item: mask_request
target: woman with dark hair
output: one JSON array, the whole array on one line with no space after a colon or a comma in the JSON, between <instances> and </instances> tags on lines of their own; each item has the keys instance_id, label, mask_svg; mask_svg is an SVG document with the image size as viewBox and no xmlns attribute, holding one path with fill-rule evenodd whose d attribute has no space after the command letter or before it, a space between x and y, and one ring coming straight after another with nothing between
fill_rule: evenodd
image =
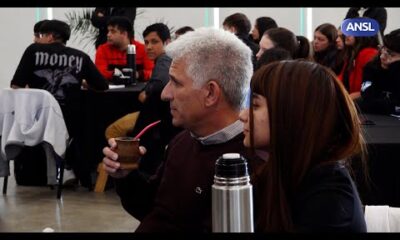
<instances>
[{"instance_id":1,"label":"woman with dark hair","mask_svg":"<svg viewBox=\"0 0 400 240\"><path fill-rule=\"evenodd\" d=\"M344 49L344 47L345 37L342 31L341 30L340 25L337 30L337 31L336 48L340 51Z\"/></svg>"},{"instance_id":2,"label":"woman with dark hair","mask_svg":"<svg viewBox=\"0 0 400 240\"><path fill-rule=\"evenodd\" d=\"M400 29L396 29L383 37L384 46L380 46L380 54L375 57L374 59L365 66L363 74L363 81L361 89L361 98L358 102L362 112L378 114L389 114L393 113L398 114L400 113Z\"/></svg>"},{"instance_id":3,"label":"woman with dark hair","mask_svg":"<svg viewBox=\"0 0 400 240\"><path fill-rule=\"evenodd\" d=\"M278 27L279 28L274 28L266 31L263 35L259 43L260 49L256 56L257 56L257 60L265 50L275 47L279 47L284 49L288 51L293 59L301 58L308 59L310 58L310 44L306 37L301 36L297 36L292 32L286 28Z\"/></svg>"},{"instance_id":4,"label":"woman with dark hair","mask_svg":"<svg viewBox=\"0 0 400 240\"><path fill-rule=\"evenodd\" d=\"M273 28L277 28L278 26L274 19L273 19L269 17L260 17L256 19L254 26L251 32L251 36L254 42L258 44L259 44L260 40L264 33L266 31Z\"/></svg>"},{"instance_id":5,"label":"woman with dark hair","mask_svg":"<svg viewBox=\"0 0 400 240\"><path fill-rule=\"evenodd\" d=\"M362 80L362 73L364 68L366 64L374 58L378 53L378 39L376 35L369 37L361 37L345 36L345 46L344 63L341 71L338 77L342 82L352 98L353 99L360 97L361 84Z\"/></svg>"},{"instance_id":6,"label":"woman with dark hair","mask_svg":"<svg viewBox=\"0 0 400 240\"><path fill-rule=\"evenodd\" d=\"M314 34L313 47L314 53L313 57L314 61L331 69L337 74L339 74L341 70L341 65L338 61L337 54L338 56L338 50L336 45L336 41L338 37L337 30L335 26L329 23L324 24L320 25L315 29Z\"/></svg>"},{"instance_id":7,"label":"woman with dark hair","mask_svg":"<svg viewBox=\"0 0 400 240\"><path fill-rule=\"evenodd\" d=\"M357 189L349 173L350 158L365 149L360 125L355 106L342 84L337 80L334 74L325 67L310 61L291 60L271 63L257 70L251 79L251 108L243 110L240 115L240 119L244 124L244 145L251 148L255 154L264 156L265 162L263 166L254 169L253 176L255 204L255 232L366 232L366 226L361 203ZM249 158L249 164L253 163Z\"/></svg>"}]
</instances>

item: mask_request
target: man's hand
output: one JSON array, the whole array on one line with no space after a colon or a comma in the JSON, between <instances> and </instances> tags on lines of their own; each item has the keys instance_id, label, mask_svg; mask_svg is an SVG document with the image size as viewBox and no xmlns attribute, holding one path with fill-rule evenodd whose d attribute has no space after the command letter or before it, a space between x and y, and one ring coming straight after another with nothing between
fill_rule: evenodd
<instances>
[{"instance_id":1,"label":"man's hand","mask_svg":"<svg viewBox=\"0 0 400 240\"><path fill-rule=\"evenodd\" d=\"M116 149L117 145L117 144L114 138L110 138L108 142L109 143L109 147L105 147L103 150L103 154L106 156L103 158L103 166L106 172L111 176L115 178L123 178L127 176L132 170L120 169L120 163L116 160L118 159L118 155L114 150ZM142 146L139 146L140 153L142 156L146 153L146 149Z\"/></svg>"},{"instance_id":2,"label":"man's hand","mask_svg":"<svg viewBox=\"0 0 400 240\"><path fill-rule=\"evenodd\" d=\"M146 100L147 96L145 91L141 91L138 97L138 100L142 103L144 103Z\"/></svg>"}]
</instances>

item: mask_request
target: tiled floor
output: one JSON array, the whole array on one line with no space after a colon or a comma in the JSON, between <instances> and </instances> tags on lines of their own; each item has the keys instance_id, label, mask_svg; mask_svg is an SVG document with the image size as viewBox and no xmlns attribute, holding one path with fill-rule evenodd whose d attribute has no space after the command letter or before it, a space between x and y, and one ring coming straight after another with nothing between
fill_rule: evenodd
<instances>
[{"instance_id":1,"label":"tiled floor","mask_svg":"<svg viewBox=\"0 0 400 240\"><path fill-rule=\"evenodd\" d=\"M89 192L86 188L70 189L63 189L63 196L59 201L56 197L56 189L52 190L48 187L37 187L17 186L13 175L9 178L7 195L0 195L0 232L41 232L46 228L50 228L57 232L133 232L140 223L127 213L122 207L118 197L114 190L112 189L102 193ZM3 183L3 178L0 178L0 186L2 189Z\"/></svg>"}]
</instances>

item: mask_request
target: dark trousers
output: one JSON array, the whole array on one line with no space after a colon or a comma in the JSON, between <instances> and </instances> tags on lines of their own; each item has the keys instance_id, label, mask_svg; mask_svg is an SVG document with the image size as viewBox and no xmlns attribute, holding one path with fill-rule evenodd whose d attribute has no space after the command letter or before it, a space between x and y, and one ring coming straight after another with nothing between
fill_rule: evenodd
<instances>
[{"instance_id":1,"label":"dark trousers","mask_svg":"<svg viewBox=\"0 0 400 240\"><path fill-rule=\"evenodd\" d=\"M61 108L69 135L72 141L67 149L66 154L66 169L72 169L75 175L78 179L80 183L83 187L87 187L90 190L94 187L91 178L91 173L88 161L83 158L81 149L83 148L82 134L80 120L82 115L80 107L73 107L66 105L60 107Z\"/></svg>"}]
</instances>

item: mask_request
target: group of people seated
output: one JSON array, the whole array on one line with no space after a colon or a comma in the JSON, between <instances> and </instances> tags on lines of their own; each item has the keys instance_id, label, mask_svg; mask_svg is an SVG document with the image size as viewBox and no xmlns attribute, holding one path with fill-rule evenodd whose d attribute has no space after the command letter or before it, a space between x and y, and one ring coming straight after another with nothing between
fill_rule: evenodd
<instances>
[{"instance_id":1,"label":"group of people seated","mask_svg":"<svg viewBox=\"0 0 400 240\"><path fill-rule=\"evenodd\" d=\"M145 88L139 95L139 100L143 105L138 112L130 113L110 125L105 132L110 145L104 148L103 168L113 179L123 208L141 222L136 232L211 232L211 187L213 183L215 162L223 153L238 152L247 159L254 189L255 232L366 232L366 228L360 196L350 173L351 159L355 156L364 156L365 145L358 116L358 108L366 112L389 114L400 110L400 28L384 35L380 44L377 37L344 37L334 25L325 22L316 28L312 44L308 39L280 26L271 17L261 17L256 20L252 32L250 20L243 13L235 13L224 19L223 29L186 27L176 31L174 39L168 27L162 23L151 24L143 32L144 44L134 39L132 20L122 16L113 16L106 23L106 43L97 42L94 64L84 52L65 46L70 34L69 24L56 20L46 20L39 28L36 42L27 48L11 82L12 88L26 87L47 89L59 100L71 137L79 135L79 124L72 113L79 104L75 97L85 78L89 89L100 91L107 89L116 69L126 65L126 50L129 44L136 45L137 80L146 82ZM117 154L115 136L135 136L146 125L157 120L162 122L140 139L142 156L138 168L133 170L121 169ZM96 8L94 17L103 17L107 11ZM364 16L374 10L357 8L357 12ZM381 35L387 23L381 23ZM78 173L85 182L84 173ZM76 166L77 159L69 164ZM353 7L348 13L354 14Z\"/></svg>"}]
</instances>

